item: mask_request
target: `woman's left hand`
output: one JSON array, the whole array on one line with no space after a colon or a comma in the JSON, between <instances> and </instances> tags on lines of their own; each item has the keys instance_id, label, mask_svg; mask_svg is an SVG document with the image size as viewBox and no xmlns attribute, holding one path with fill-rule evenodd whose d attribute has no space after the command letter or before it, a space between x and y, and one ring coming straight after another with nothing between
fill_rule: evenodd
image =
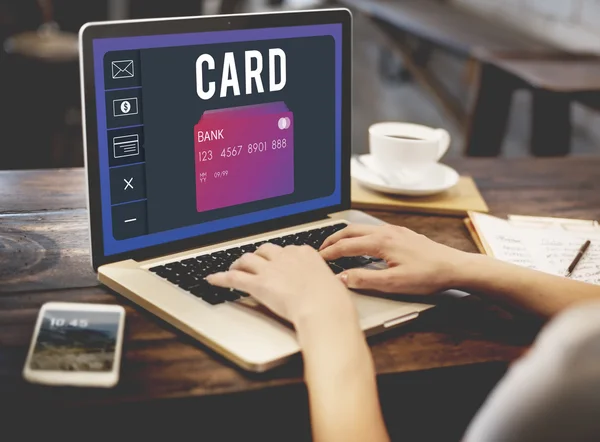
<instances>
[{"instance_id":1,"label":"woman's left hand","mask_svg":"<svg viewBox=\"0 0 600 442\"><path fill-rule=\"evenodd\" d=\"M378 402L373 362L358 320L358 316L348 289L333 273L318 252L307 246L289 246L284 248L268 243L260 247L255 253L245 255L231 265L229 271L208 276L208 282L215 285L232 288L247 292L275 313L291 322L295 327L303 355L306 381L308 387L314 440L331 441L389 441Z\"/></svg>"},{"instance_id":2,"label":"woman's left hand","mask_svg":"<svg viewBox=\"0 0 600 442\"><path fill-rule=\"evenodd\" d=\"M308 246L289 246L284 248L268 243L263 245L254 253L244 255L232 264L228 271L207 276L208 283L218 286L232 288L248 293L275 313L297 326L300 321L313 318L331 319L331 315L344 316L356 322L356 314L348 314L354 310L348 289L333 273L318 252Z\"/></svg>"}]
</instances>

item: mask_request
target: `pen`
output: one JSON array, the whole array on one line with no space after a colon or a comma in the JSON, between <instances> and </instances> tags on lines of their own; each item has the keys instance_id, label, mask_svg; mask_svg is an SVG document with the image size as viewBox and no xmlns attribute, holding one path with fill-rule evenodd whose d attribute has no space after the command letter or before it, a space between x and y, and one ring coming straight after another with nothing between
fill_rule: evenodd
<instances>
[{"instance_id":1,"label":"pen","mask_svg":"<svg viewBox=\"0 0 600 442\"><path fill-rule=\"evenodd\" d=\"M588 240L581 246L576 256L572 262L569 266L567 272L566 277L570 277L575 268L581 259L588 249L592 241Z\"/></svg>"}]
</instances>

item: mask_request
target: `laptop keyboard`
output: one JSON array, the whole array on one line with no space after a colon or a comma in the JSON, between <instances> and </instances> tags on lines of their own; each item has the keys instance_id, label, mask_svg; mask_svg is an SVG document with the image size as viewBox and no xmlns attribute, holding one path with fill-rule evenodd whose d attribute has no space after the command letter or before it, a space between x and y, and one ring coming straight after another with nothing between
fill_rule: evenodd
<instances>
[{"instance_id":1,"label":"laptop keyboard","mask_svg":"<svg viewBox=\"0 0 600 442\"><path fill-rule=\"evenodd\" d=\"M150 268L150 271L209 303L214 305L248 296L245 292L213 286L206 281L205 277L211 274L228 270L231 264L245 253L252 253L259 247L268 242L284 247L290 245L308 245L318 250L326 238L347 226L344 222L333 225L292 234L216 252L165 264ZM379 260L372 258L359 256L357 257L347 257L327 263L333 272L338 274L345 270L360 267Z\"/></svg>"}]
</instances>

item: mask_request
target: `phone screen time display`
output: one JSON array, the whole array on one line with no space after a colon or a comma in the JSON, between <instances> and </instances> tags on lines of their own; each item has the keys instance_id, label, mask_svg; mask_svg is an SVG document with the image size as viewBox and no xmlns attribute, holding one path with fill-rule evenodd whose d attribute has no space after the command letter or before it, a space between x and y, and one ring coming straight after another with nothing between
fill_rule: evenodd
<instances>
[{"instance_id":1,"label":"phone screen time display","mask_svg":"<svg viewBox=\"0 0 600 442\"><path fill-rule=\"evenodd\" d=\"M83 311L67 310L47 310L44 315L30 363L30 369L37 370L71 371L92 372L110 372L113 367L120 316L118 312Z\"/></svg>"}]
</instances>

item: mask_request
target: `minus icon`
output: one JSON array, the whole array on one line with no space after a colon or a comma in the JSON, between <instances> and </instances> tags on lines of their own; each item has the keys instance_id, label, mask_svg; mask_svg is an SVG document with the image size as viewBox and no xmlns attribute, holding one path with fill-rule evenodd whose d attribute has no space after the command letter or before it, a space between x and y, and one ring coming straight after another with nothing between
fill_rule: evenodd
<instances>
[{"instance_id":1,"label":"minus icon","mask_svg":"<svg viewBox=\"0 0 600 442\"><path fill-rule=\"evenodd\" d=\"M133 222L137 220L137 218L130 218L132 219L128 219L123 222L128 223Z\"/></svg>"}]
</instances>

